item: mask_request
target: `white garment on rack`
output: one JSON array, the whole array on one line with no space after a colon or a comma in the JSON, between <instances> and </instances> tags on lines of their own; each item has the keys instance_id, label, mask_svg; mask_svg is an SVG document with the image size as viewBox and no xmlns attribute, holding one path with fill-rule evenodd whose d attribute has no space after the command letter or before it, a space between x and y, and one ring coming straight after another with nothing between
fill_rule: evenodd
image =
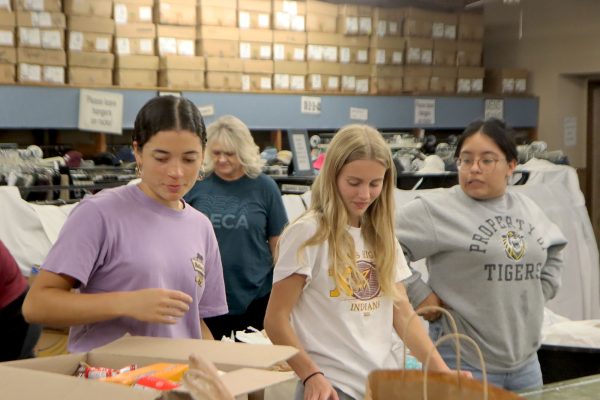
<instances>
[{"instance_id":1,"label":"white garment on rack","mask_svg":"<svg viewBox=\"0 0 600 400\"><path fill-rule=\"evenodd\" d=\"M50 205L34 205L21 198L18 188L11 186L0 186L0 239L10 251L23 273L29 277L32 265L42 263L54 241L68 214L75 205L56 206Z\"/></svg>"}]
</instances>

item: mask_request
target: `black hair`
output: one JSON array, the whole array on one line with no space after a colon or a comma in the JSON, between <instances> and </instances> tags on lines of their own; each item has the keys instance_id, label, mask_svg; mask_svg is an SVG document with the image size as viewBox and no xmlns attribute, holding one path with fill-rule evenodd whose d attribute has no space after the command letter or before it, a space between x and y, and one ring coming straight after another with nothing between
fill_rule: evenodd
<instances>
[{"instance_id":1,"label":"black hair","mask_svg":"<svg viewBox=\"0 0 600 400\"><path fill-rule=\"evenodd\" d=\"M161 131L174 130L187 130L197 135L201 139L202 148L204 148L206 143L207 137L205 125L202 117L198 109L193 102L186 98L173 96L159 96L151 99L141 108L137 115L135 120L132 140L137 142L138 148L142 149L145 144L157 133Z\"/></svg>"},{"instance_id":2,"label":"black hair","mask_svg":"<svg viewBox=\"0 0 600 400\"><path fill-rule=\"evenodd\" d=\"M486 120L478 120L470 123L459 137L455 152L455 157L459 157L463 145L466 139L478 133L481 133L492 139L505 155L507 162L517 160L518 153L514 139L514 130L506 125L506 123L499 119L495 118L490 118Z\"/></svg>"}]
</instances>

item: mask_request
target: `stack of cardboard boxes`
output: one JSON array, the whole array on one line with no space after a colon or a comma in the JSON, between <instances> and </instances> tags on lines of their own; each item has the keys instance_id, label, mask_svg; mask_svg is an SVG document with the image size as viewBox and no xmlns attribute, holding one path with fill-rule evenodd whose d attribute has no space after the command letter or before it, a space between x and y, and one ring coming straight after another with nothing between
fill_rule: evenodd
<instances>
[{"instance_id":1,"label":"stack of cardboard boxes","mask_svg":"<svg viewBox=\"0 0 600 400\"><path fill-rule=\"evenodd\" d=\"M397 94L402 92L403 86L403 70L405 41L401 34L401 28L404 15L403 9L396 9L374 8L373 21L374 30L370 41L371 85L370 93L375 94Z\"/></svg>"},{"instance_id":2,"label":"stack of cardboard boxes","mask_svg":"<svg viewBox=\"0 0 600 400\"><path fill-rule=\"evenodd\" d=\"M485 71L481 66L482 50L481 44L484 32L483 21L483 16L479 14L460 14L458 22L457 43L457 63L458 67L457 76L457 93L481 93L483 90L483 82Z\"/></svg>"},{"instance_id":3,"label":"stack of cardboard boxes","mask_svg":"<svg viewBox=\"0 0 600 400\"><path fill-rule=\"evenodd\" d=\"M159 86L195 89L204 87L204 71L205 67L204 58L196 56L196 0L155 0L155 21L157 25L157 39L158 53L160 57L159 72Z\"/></svg>"},{"instance_id":4,"label":"stack of cardboard boxes","mask_svg":"<svg viewBox=\"0 0 600 400\"><path fill-rule=\"evenodd\" d=\"M372 18L373 8L369 6L349 5L339 5L338 31L341 35L339 40L340 46L340 55L343 53L344 59L340 57L341 65L341 92L348 93L367 94L369 90L370 72L368 52L369 37L372 32Z\"/></svg>"},{"instance_id":5,"label":"stack of cardboard boxes","mask_svg":"<svg viewBox=\"0 0 600 400\"><path fill-rule=\"evenodd\" d=\"M338 5L319 1L309 0L306 3L307 13L306 18L307 40L307 81L306 88L310 91L322 91L336 93L340 91L341 64L337 62L337 56L338 36L337 29ZM336 47L335 52L332 46Z\"/></svg>"},{"instance_id":6,"label":"stack of cardboard boxes","mask_svg":"<svg viewBox=\"0 0 600 400\"><path fill-rule=\"evenodd\" d=\"M60 0L45 0L39 1L15 0L17 39L17 74L19 82L55 84L65 84L66 55L65 50L65 37L66 19L62 9L62 4Z\"/></svg>"},{"instance_id":7,"label":"stack of cardboard boxes","mask_svg":"<svg viewBox=\"0 0 600 400\"><path fill-rule=\"evenodd\" d=\"M274 52L273 85L276 90L291 91L304 91L306 88L306 81L308 73L308 65L306 61L307 52L306 49L307 40L306 25L306 18L307 8L305 2L295 1L273 0L274 26L273 46Z\"/></svg>"},{"instance_id":8,"label":"stack of cardboard boxes","mask_svg":"<svg viewBox=\"0 0 600 400\"><path fill-rule=\"evenodd\" d=\"M114 46L116 55L114 77L114 84L119 86L144 87L155 87L157 83L157 73L159 65L159 61L156 55L156 28L153 22L153 0L114 0L113 15L115 23L115 41Z\"/></svg>"},{"instance_id":9,"label":"stack of cardboard boxes","mask_svg":"<svg viewBox=\"0 0 600 400\"><path fill-rule=\"evenodd\" d=\"M0 83L11 83L15 82L15 67L16 61L15 38L15 15L8 0L2 0L0 3Z\"/></svg>"},{"instance_id":10,"label":"stack of cardboard boxes","mask_svg":"<svg viewBox=\"0 0 600 400\"><path fill-rule=\"evenodd\" d=\"M67 70L68 82L75 85L106 86L112 85L114 64L113 43L115 25L112 17L112 1L100 0L65 0L64 8L67 19L68 66Z\"/></svg>"}]
</instances>

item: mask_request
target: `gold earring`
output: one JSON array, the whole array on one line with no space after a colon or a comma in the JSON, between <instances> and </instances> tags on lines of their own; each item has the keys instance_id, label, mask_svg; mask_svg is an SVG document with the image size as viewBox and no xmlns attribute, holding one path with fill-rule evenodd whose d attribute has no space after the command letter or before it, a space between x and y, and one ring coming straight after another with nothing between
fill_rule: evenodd
<instances>
[{"instance_id":1,"label":"gold earring","mask_svg":"<svg viewBox=\"0 0 600 400\"><path fill-rule=\"evenodd\" d=\"M142 173L142 170L140 166L138 165L136 165L135 169L135 173L137 177L141 177Z\"/></svg>"},{"instance_id":2,"label":"gold earring","mask_svg":"<svg viewBox=\"0 0 600 400\"><path fill-rule=\"evenodd\" d=\"M197 180L200 181L204 180L205 176L205 171L204 167L202 167L199 172L199 174Z\"/></svg>"}]
</instances>

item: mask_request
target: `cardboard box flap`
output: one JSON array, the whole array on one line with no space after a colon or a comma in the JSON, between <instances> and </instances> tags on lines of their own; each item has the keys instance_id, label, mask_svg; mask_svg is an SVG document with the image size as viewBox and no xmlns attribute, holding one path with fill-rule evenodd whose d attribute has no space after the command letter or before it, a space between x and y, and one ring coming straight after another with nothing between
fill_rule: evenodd
<instances>
[{"instance_id":1,"label":"cardboard box flap","mask_svg":"<svg viewBox=\"0 0 600 400\"><path fill-rule=\"evenodd\" d=\"M143 355L161 358L187 360L190 354L194 353L201 354L207 359L215 363L217 367L226 370L242 367L268 368L279 362L287 360L297 353L297 349L287 346L266 345L262 346L252 346L242 343L232 343L210 340L188 339L180 339L149 337L126 336L92 351L97 354L105 353L136 356Z\"/></svg>"},{"instance_id":2,"label":"cardboard box flap","mask_svg":"<svg viewBox=\"0 0 600 400\"><path fill-rule=\"evenodd\" d=\"M250 393L295 378L295 374L292 372L283 372L269 371L246 368L242 368L222 375L221 378L225 385L234 396Z\"/></svg>"},{"instance_id":3,"label":"cardboard box flap","mask_svg":"<svg viewBox=\"0 0 600 400\"><path fill-rule=\"evenodd\" d=\"M91 400L119 399L142 400L149 400L154 399L158 396L157 391L133 390L129 387L90 380L80 379L55 373L30 370L5 366L0 366L0 385L2 385L3 398L12 399L47 399L78 400L82 399Z\"/></svg>"}]
</instances>

